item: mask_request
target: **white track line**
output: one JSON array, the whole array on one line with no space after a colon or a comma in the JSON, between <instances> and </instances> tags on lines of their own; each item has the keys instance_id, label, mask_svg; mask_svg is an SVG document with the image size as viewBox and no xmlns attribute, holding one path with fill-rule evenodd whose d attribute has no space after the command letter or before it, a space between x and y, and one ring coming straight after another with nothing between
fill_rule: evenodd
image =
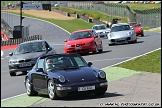
<instances>
[{"instance_id":1,"label":"white track line","mask_svg":"<svg viewBox=\"0 0 162 108\"><path fill-rule=\"evenodd\" d=\"M1 58L3 55L4 54L2 50L1 51Z\"/></svg>"},{"instance_id":2,"label":"white track line","mask_svg":"<svg viewBox=\"0 0 162 108\"><path fill-rule=\"evenodd\" d=\"M133 57L134 58L128 59L126 60L115 64L110 66L104 68L108 68L122 63L132 60L137 58L148 54L153 52L157 50L160 50L162 48L159 48L154 50L141 55ZM102 69L104 69L103 67Z\"/></svg>"}]
</instances>

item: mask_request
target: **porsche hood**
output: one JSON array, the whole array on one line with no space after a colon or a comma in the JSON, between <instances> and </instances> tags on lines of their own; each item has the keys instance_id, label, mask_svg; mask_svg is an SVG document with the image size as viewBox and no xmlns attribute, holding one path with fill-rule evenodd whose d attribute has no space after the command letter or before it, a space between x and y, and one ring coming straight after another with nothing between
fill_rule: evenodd
<instances>
[{"instance_id":1,"label":"porsche hood","mask_svg":"<svg viewBox=\"0 0 162 108\"><path fill-rule=\"evenodd\" d=\"M95 72L92 68L88 67L84 67L77 69L73 70L75 69L61 70L60 72L60 69L57 73L57 75L61 75L65 76L66 79L71 83L73 83L84 82L97 80L97 78Z\"/></svg>"}]
</instances>

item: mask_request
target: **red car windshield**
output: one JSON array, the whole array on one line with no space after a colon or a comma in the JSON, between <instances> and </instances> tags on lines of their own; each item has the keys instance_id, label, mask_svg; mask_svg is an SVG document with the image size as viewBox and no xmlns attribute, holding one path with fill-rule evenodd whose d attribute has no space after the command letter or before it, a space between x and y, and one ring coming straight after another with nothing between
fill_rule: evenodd
<instances>
[{"instance_id":1,"label":"red car windshield","mask_svg":"<svg viewBox=\"0 0 162 108\"><path fill-rule=\"evenodd\" d=\"M92 33L88 31L84 31L86 32L78 32L74 33L71 35L69 40L74 40L87 38L91 38L92 37Z\"/></svg>"}]
</instances>

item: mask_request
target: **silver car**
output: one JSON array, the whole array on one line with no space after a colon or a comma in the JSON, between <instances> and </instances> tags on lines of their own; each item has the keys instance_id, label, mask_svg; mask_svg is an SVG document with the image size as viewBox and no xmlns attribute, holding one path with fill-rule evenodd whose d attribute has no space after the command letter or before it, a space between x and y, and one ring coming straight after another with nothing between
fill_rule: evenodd
<instances>
[{"instance_id":1,"label":"silver car","mask_svg":"<svg viewBox=\"0 0 162 108\"><path fill-rule=\"evenodd\" d=\"M37 58L43 55L57 54L56 53L56 51L53 45L47 41L45 40L34 40L30 41L24 42L20 44L19 44L17 48L16 48L14 52L9 53L10 57L11 56L8 62L8 64L10 76L16 76L16 73L22 71L20 72L26 73L30 70L31 70L34 65L35 65Z\"/></svg>"},{"instance_id":2,"label":"silver car","mask_svg":"<svg viewBox=\"0 0 162 108\"><path fill-rule=\"evenodd\" d=\"M126 23L120 23L116 24L113 24L111 27L110 33L108 35L108 44L111 45L115 44L128 43L133 43L137 42L137 37L134 29L130 27L130 25Z\"/></svg>"},{"instance_id":3,"label":"silver car","mask_svg":"<svg viewBox=\"0 0 162 108\"><path fill-rule=\"evenodd\" d=\"M92 28L92 30L96 31L94 32L98 34L98 36L102 37L100 38L104 37L102 38L107 38L107 34L109 33L110 29L105 26L107 25L103 24L97 24L99 25L94 25Z\"/></svg>"}]
</instances>

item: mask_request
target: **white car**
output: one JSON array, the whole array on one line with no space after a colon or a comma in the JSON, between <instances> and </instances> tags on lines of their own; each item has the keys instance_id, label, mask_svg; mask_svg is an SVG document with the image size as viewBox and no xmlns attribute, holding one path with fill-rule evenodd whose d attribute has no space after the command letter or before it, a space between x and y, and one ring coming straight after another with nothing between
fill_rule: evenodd
<instances>
[{"instance_id":1,"label":"white car","mask_svg":"<svg viewBox=\"0 0 162 108\"><path fill-rule=\"evenodd\" d=\"M103 24L97 24L99 25L94 25L92 28L93 31L98 34L98 37L99 35L102 39L102 37L107 38L107 35L110 31L110 29L105 26L107 25Z\"/></svg>"},{"instance_id":2,"label":"white car","mask_svg":"<svg viewBox=\"0 0 162 108\"><path fill-rule=\"evenodd\" d=\"M130 27L130 25L126 23L120 23L116 24L113 24L111 28L110 33L108 35L108 44L111 45L115 44L128 43L133 43L137 42L137 37L134 29Z\"/></svg>"}]
</instances>

